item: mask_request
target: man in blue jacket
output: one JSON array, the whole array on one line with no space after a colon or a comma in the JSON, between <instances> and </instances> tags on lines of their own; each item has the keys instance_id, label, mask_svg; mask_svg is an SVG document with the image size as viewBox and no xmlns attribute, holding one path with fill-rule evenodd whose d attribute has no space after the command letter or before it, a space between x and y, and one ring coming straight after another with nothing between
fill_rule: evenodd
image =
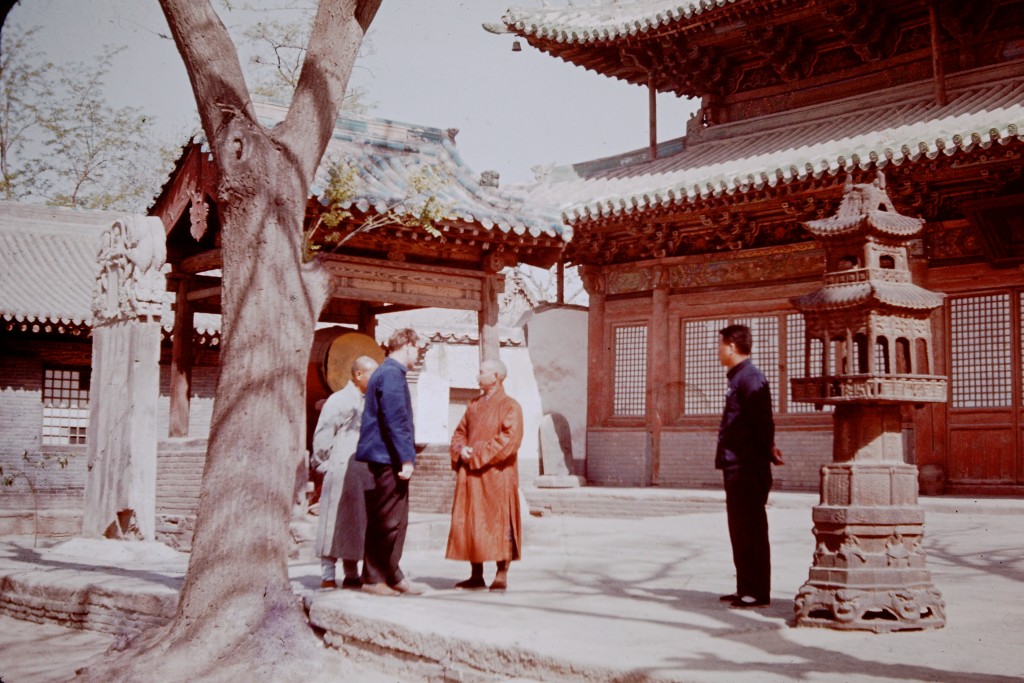
<instances>
[{"instance_id":1,"label":"man in blue jacket","mask_svg":"<svg viewBox=\"0 0 1024 683\"><path fill-rule=\"evenodd\" d=\"M373 490L367 491L367 523L362 580L364 591L379 595L420 594L424 588L405 579L399 565L405 542L409 514L408 485L414 469L415 453L412 403L406 376L418 359L418 335L410 328L395 331L386 345L389 355L371 376L368 384L355 460L367 463L374 482Z\"/></svg>"},{"instance_id":2,"label":"man in blue jacket","mask_svg":"<svg viewBox=\"0 0 1024 683\"><path fill-rule=\"evenodd\" d=\"M774 426L770 388L763 374L750 360L752 337L750 329L743 325L731 325L719 331L719 360L727 369L728 386L725 405L719 431L715 467L723 471L729 531L736 573L736 592L720 598L735 608L764 607L770 605L770 551L767 517L765 507L772 483L771 464L783 465L781 454L774 444Z\"/></svg>"}]
</instances>

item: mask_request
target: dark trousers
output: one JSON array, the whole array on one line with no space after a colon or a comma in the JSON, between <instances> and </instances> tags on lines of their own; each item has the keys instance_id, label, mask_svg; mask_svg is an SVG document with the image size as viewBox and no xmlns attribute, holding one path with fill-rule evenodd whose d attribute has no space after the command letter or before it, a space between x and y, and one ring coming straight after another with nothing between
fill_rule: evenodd
<instances>
[{"instance_id":1,"label":"dark trousers","mask_svg":"<svg viewBox=\"0 0 1024 683\"><path fill-rule=\"evenodd\" d=\"M724 479L728 525L736 573L736 593L764 600L770 599L770 579L771 567L767 517L765 507L772 482L770 470L762 471L737 468L724 469Z\"/></svg>"},{"instance_id":2,"label":"dark trousers","mask_svg":"<svg viewBox=\"0 0 1024 683\"><path fill-rule=\"evenodd\" d=\"M362 580L366 583L383 583L392 586L400 582L404 576L399 566L404 547L408 523L409 506L408 495L408 481L398 478L396 469L389 465L369 463L369 468L374 480L374 488L365 492L367 508L367 523Z\"/></svg>"}]
</instances>

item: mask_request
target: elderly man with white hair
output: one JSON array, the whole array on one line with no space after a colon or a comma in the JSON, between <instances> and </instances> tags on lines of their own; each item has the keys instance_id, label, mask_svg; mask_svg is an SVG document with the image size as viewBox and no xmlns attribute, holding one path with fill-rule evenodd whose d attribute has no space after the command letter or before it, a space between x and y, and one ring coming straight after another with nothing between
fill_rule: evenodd
<instances>
[{"instance_id":1,"label":"elderly man with white hair","mask_svg":"<svg viewBox=\"0 0 1024 683\"><path fill-rule=\"evenodd\" d=\"M471 578L456 584L457 589L482 589L487 587L483 574L483 562L495 561L498 571L490 587L490 591L504 591L507 587L507 575L510 562L521 558L522 537L518 487L517 452L523 437L523 419L520 404L505 394L503 382L507 375L507 368L500 360L488 359L481 363L478 381L482 394L470 403L453 436L450 449L452 466L456 473L456 484L446 558L471 562Z\"/></svg>"}]
</instances>

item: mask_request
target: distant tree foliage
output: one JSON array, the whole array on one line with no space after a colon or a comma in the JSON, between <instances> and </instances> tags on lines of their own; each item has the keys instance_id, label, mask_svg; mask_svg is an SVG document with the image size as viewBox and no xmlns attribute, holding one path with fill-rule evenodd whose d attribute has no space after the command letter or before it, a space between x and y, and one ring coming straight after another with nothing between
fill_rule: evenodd
<instances>
[{"instance_id":1,"label":"distant tree foliage","mask_svg":"<svg viewBox=\"0 0 1024 683\"><path fill-rule=\"evenodd\" d=\"M35 30L25 31L13 26L3 33L5 39L0 47L0 197L8 201L21 199L29 193L27 170L25 166L24 154L31 130L36 124L37 110L35 104L39 97L45 74L53 65L41 61L37 52L31 46Z\"/></svg>"},{"instance_id":2,"label":"distant tree foliage","mask_svg":"<svg viewBox=\"0 0 1024 683\"><path fill-rule=\"evenodd\" d=\"M59 65L40 61L39 53L31 48L34 31L8 26L0 55L0 167L2 197L9 200L39 201L58 206L139 211L144 209L159 187L168 166L167 152L153 138L153 119L136 107L113 108L105 98L105 80L114 58L123 48L108 46L93 63L78 62Z\"/></svg>"}]
</instances>

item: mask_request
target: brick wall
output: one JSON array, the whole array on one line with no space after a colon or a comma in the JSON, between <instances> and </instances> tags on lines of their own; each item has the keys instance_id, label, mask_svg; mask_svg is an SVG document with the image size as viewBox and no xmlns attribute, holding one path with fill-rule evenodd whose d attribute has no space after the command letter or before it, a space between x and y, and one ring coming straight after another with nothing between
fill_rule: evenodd
<instances>
[{"instance_id":1,"label":"brick wall","mask_svg":"<svg viewBox=\"0 0 1024 683\"><path fill-rule=\"evenodd\" d=\"M687 429L673 428L662 431L657 486L671 488L721 488L721 473L714 468L714 456L717 438L716 428L707 426ZM638 430L591 430L588 435L587 466L587 483L593 486L646 486L648 482L644 481L646 432ZM783 450L786 466L774 468L775 490L818 491L820 468L831 461L832 431L830 426L805 425L780 429L777 433L777 445Z\"/></svg>"},{"instance_id":2,"label":"brick wall","mask_svg":"<svg viewBox=\"0 0 1024 683\"><path fill-rule=\"evenodd\" d=\"M428 446L416 456L415 473L410 483L410 509L415 512L451 514L456 476L452 468L447 444L437 444Z\"/></svg>"},{"instance_id":3,"label":"brick wall","mask_svg":"<svg viewBox=\"0 0 1024 683\"><path fill-rule=\"evenodd\" d=\"M721 473L714 468L714 457L717 440L717 432L712 430L688 431L666 431L662 432L659 485L666 487L711 488L721 488L722 482Z\"/></svg>"},{"instance_id":4,"label":"brick wall","mask_svg":"<svg viewBox=\"0 0 1024 683\"><path fill-rule=\"evenodd\" d=\"M586 479L589 484L600 486L643 486L649 484L650 458L647 433L645 429L634 430L610 430L590 429L587 435Z\"/></svg>"},{"instance_id":5,"label":"brick wall","mask_svg":"<svg viewBox=\"0 0 1024 683\"><path fill-rule=\"evenodd\" d=\"M180 551L190 549L195 525L195 517L198 506L199 493L207 446L206 439L163 439L158 443L156 494L156 539Z\"/></svg>"}]
</instances>

